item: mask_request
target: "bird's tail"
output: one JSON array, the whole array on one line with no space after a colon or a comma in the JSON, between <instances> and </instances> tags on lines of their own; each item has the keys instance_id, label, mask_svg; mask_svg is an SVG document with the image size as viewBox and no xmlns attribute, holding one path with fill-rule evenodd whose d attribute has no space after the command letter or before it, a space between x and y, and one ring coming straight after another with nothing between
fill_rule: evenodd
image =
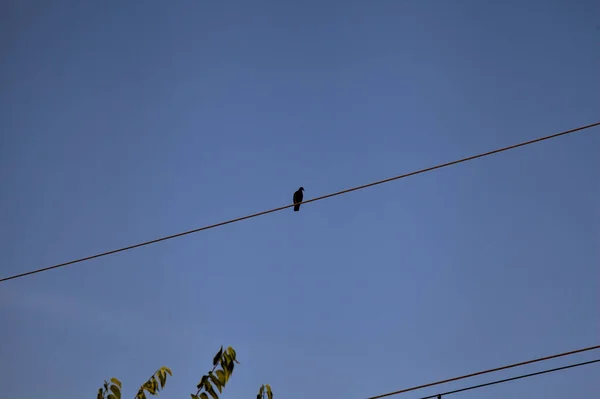
<instances>
[{"instance_id":1,"label":"bird's tail","mask_svg":"<svg viewBox=\"0 0 600 399\"><path fill-rule=\"evenodd\" d=\"M295 212L299 211L300 207L300 205L298 204L294 206L294 210Z\"/></svg>"}]
</instances>

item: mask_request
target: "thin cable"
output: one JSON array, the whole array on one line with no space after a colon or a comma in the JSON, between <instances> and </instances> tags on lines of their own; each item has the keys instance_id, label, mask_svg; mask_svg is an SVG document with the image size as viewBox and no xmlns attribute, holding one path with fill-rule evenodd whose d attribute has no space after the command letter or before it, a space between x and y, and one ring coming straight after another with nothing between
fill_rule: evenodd
<instances>
[{"instance_id":1,"label":"thin cable","mask_svg":"<svg viewBox=\"0 0 600 399\"><path fill-rule=\"evenodd\" d=\"M210 229L252 218L283 210L294 206L294 204L288 205L256 213L242 217L175 234L129 246L86 257L23 273L0 279L0 283L10 280L55 269L109 255L168 240L190 234ZM487 152L431 167L367 184L304 201L301 204L313 202L340 195L396 180L457 164L524 146L570 134L600 125L600 122L584 126L528 141Z\"/></svg>"},{"instance_id":2,"label":"thin cable","mask_svg":"<svg viewBox=\"0 0 600 399\"><path fill-rule=\"evenodd\" d=\"M424 388L460 380L476 376L525 365L557 358L593 350L600 349L600 344L595 346L589 347L544 357L504 366L461 376L435 382L414 387L367 398L370 399L376 399L408 392Z\"/></svg>"},{"instance_id":3,"label":"thin cable","mask_svg":"<svg viewBox=\"0 0 600 399\"><path fill-rule=\"evenodd\" d=\"M552 369L549 369L538 372L522 375L514 377L477 385L455 390L433 395L427 396L419 399L431 399L443 397L447 395L453 394L466 391L484 387L493 385L512 381L530 377L544 374L559 371L591 364L600 362L600 358L595 360L589 361L556 368Z\"/></svg>"}]
</instances>

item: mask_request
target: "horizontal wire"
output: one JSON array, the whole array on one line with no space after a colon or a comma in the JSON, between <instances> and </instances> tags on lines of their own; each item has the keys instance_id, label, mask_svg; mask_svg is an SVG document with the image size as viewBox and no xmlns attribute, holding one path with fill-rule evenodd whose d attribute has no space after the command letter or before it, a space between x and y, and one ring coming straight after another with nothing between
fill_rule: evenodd
<instances>
[{"instance_id":1,"label":"horizontal wire","mask_svg":"<svg viewBox=\"0 0 600 399\"><path fill-rule=\"evenodd\" d=\"M589 347L566 352L548 356L534 359L504 366L473 373L461 376L439 381L422 385L409 388L388 393L376 396L370 397L367 399L377 399L385 397L422 389L428 387L439 385L485 374L529 364L535 363L552 359L562 357L593 350L600 349L600 345L599 345Z\"/></svg>"},{"instance_id":2,"label":"horizontal wire","mask_svg":"<svg viewBox=\"0 0 600 399\"><path fill-rule=\"evenodd\" d=\"M476 389L493 385L512 381L530 377L549 373L568 369L596 363L600 362L600 358L592 361L583 362L561 367L550 369L545 370L533 373L526 374L482 384L471 386L464 388L433 395L427 396L419 399L440 399L444 396L466 391Z\"/></svg>"},{"instance_id":3,"label":"horizontal wire","mask_svg":"<svg viewBox=\"0 0 600 399\"><path fill-rule=\"evenodd\" d=\"M502 152L543 141L548 140L580 131L600 125L600 122L591 124L550 135L512 145L476 155L445 163L408 173L366 184L308 200L302 202L299 204L305 204L344 194L355 191L427 172ZM129 246L66 262L11 276L0 279L0 283L10 280L51 270L109 255L164 241L194 233L218 227L290 208L296 204L290 204L285 206L268 210L210 225L144 242Z\"/></svg>"}]
</instances>

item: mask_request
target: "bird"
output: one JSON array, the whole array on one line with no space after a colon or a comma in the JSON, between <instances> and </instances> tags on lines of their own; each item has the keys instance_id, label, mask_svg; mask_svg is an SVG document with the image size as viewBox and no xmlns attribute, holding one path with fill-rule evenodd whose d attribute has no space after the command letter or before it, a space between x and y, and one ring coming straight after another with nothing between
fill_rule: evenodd
<instances>
[{"instance_id":1,"label":"bird","mask_svg":"<svg viewBox=\"0 0 600 399\"><path fill-rule=\"evenodd\" d=\"M303 200L303 193L304 189L305 188L301 187L294 193L293 197L294 209L295 213L296 212L300 210L300 204Z\"/></svg>"}]
</instances>

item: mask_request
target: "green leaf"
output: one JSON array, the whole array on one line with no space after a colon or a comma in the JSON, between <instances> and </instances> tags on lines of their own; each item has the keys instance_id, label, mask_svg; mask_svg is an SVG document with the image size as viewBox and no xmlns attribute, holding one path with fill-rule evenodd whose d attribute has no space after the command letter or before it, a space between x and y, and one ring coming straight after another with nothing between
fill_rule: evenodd
<instances>
[{"instance_id":1,"label":"green leaf","mask_svg":"<svg viewBox=\"0 0 600 399\"><path fill-rule=\"evenodd\" d=\"M115 378L111 378L111 382L119 387L119 389L122 389L122 385L120 381L121 380L119 380Z\"/></svg>"},{"instance_id":2,"label":"green leaf","mask_svg":"<svg viewBox=\"0 0 600 399\"><path fill-rule=\"evenodd\" d=\"M203 392L203 393L200 394L200 398L203 399L209 399L207 394Z\"/></svg>"},{"instance_id":3,"label":"green leaf","mask_svg":"<svg viewBox=\"0 0 600 399\"><path fill-rule=\"evenodd\" d=\"M200 399L200 397L196 395L192 394L189 395L191 395L191 399Z\"/></svg>"},{"instance_id":4,"label":"green leaf","mask_svg":"<svg viewBox=\"0 0 600 399\"><path fill-rule=\"evenodd\" d=\"M216 370L216 375L220 382L222 386L225 386L225 384L227 381L225 374L222 370Z\"/></svg>"},{"instance_id":5,"label":"green leaf","mask_svg":"<svg viewBox=\"0 0 600 399\"><path fill-rule=\"evenodd\" d=\"M230 371L230 366L232 363L228 355L224 353L223 357L223 361L221 363L222 370L229 374L231 374Z\"/></svg>"},{"instance_id":6,"label":"green leaf","mask_svg":"<svg viewBox=\"0 0 600 399\"><path fill-rule=\"evenodd\" d=\"M164 366L160 369L166 371L168 374L172 376L172 372L168 367Z\"/></svg>"},{"instance_id":7,"label":"green leaf","mask_svg":"<svg viewBox=\"0 0 600 399\"><path fill-rule=\"evenodd\" d=\"M213 359L213 366L215 366L220 362L222 355L223 351L223 347L222 345L220 349Z\"/></svg>"},{"instance_id":8,"label":"green leaf","mask_svg":"<svg viewBox=\"0 0 600 399\"><path fill-rule=\"evenodd\" d=\"M210 373L209 376L209 377L214 384L216 386L220 393L222 392L222 386L220 381L214 374Z\"/></svg>"},{"instance_id":9,"label":"green leaf","mask_svg":"<svg viewBox=\"0 0 600 399\"><path fill-rule=\"evenodd\" d=\"M206 381L206 380L208 377L207 375L203 375L200 381L197 386L198 389L201 389L204 385Z\"/></svg>"},{"instance_id":10,"label":"green leaf","mask_svg":"<svg viewBox=\"0 0 600 399\"><path fill-rule=\"evenodd\" d=\"M235 359L236 357L236 353L234 349L230 346L229 346L227 350L227 351L232 357L233 358Z\"/></svg>"},{"instance_id":11,"label":"green leaf","mask_svg":"<svg viewBox=\"0 0 600 399\"><path fill-rule=\"evenodd\" d=\"M213 388L209 383L206 389L207 392L211 395L213 399L219 399L218 395L216 393Z\"/></svg>"},{"instance_id":12,"label":"green leaf","mask_svg":"<svg viewBox=\"0 0 600 399\"><path fill-rule=\"evenodd\" d=\"M103 389L101 388L98 390L97 399L103 399L104 395L103 394Z\"/></svg>"},{"instance_id":13,"label":"green leaf","mask_svg":"<svg viewBox=\"0 0 600 399\"><path fill-rule=\"evenodd\" d=\"M154 384L156 381L152 379L151 379L145 383L143 387L146 391L152 395L155 395L156 393L155 389L154 388Z\"/></svg>"},{"instance_id":14,"label":"green leaf","mask_svg":"<svg viewBox=\"0 0 600 399\"><path fill-rule=\"evenodd\" d=\"M269 384L266 384L267 393L268 399L273 399L273 394L271 388Z\"/></svg>"},{"instance_id":15,"label":"green leaf","mask_svg":"<svg viewBox=\"0 0 600 399\"><path fill-rule=\"evenodd\" d=\"M116 398L113 394L109 394L107 398L108 399L116 399Z\"/></svg>"},{"instance_id":16,"label":"green leaf","mask_svg":"<svg viewBox=\"0 0 600 399\"><path fill-rule=\"evenodd\" d=\"M223 370L222 371L225 377L225 382L227 382L229 380L230 376L230 374L227 368L222 365L223 366Z\"/></svg>"},{"instance_id":17,"label":"green leaf","mask_svg":"<svg viewBox=\"0 0 600 399\"><path fill-rule=\"evenodd\" d=\"M159 374L160 386L162 390L166 384L166 373L164 370L160 370L158 374Z\"/></svg>"},{"instance_id":18,"label":"green leaf","mask_svg":"<svg viewBox=\"0 0 600 399\"><path fill-rule=\"evenodd\" d=\"M115 385L111 385L110 388L110 389L116 398L117 399L121 399L121 394L119 386Z\"/></svg>"},{"instance_id":19,"label":"green leaf","mask_svg":"<svg viewBox=\"0 0 600 399\"><path fill-rule=\"evenodd\" d=\"M228 351L231 356L232 361L238 364L240 364L240 363L237 359L237 355L235 350L231 347L228 347Z\"/></svg>"}]
</instances>

